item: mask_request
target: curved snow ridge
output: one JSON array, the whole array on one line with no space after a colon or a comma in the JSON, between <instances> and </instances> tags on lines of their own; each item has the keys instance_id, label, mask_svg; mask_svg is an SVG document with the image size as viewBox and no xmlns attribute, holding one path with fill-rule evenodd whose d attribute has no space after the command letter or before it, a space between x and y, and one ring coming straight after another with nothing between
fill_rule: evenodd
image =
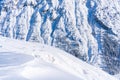
<instances>
[{"instance_id":1,"label":"curved snow ridge","mask_svg":"<svg viewBox=\"0 0 120 80\"><path fill-rule=\"evenodd\" d=\"M6 64L6 67L0 67L0 79L3 80L40 80L40 79L45 80L67 80L65 79L74 80L111 80L117 80L117 79L111 76L100 69L98 68L96 68L80 60L65 52L55 48L41 44L33 43L26 42L17 40L9 39L1 37L0 36L0 54L3 55L1 52L6 52L4 51L11 52L15 52L19 54L11 53L5 53L4 55L8 55L12 57L13 54L15 59L16 58L19 60L18 56L21 55L22 55L20 61L15 60L19 63L16 63L21 66L10 66ZM24 61L31 59L30 56L32 56L35 58L31 60L27 62ZM8 56L3 56L0 57L2 58L4 57L5 61L6 60ZM8 64L13 62L15 61L11 60L10 61ZM23 64L21 64L21 62L26 62ZM24 54L27 56L23 57L23 55ZM26 55L30 55L29 57ZM17 47L16 45L17 43Z\"/></svg>"},{"instance_id":2,"label":"curved snow ridge","mask_svg":"<svg viewBox=\"0 0 120 80\"><path fill-rule=\"evenodd\" d=\"M58 68L53 66L54 65L49 65L48 63L44 63L42 64L38 65L40 66L36 66L32 67L34 66L29 66L25 67L21 73L22 76L28 79L33 80L57 80L55 79L60 80L67 80L65 79L74 80L72 79L77 80L83 80L83 79L77 76L62 70Z\"/></svg>"}]
</instances>

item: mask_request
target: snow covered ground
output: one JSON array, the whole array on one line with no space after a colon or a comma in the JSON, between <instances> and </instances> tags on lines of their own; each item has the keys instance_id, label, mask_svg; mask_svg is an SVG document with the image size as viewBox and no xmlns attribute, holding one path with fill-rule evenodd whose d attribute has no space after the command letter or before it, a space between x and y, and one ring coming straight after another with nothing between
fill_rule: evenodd
<instances>
[{"instance_id":1,"label":"snow covered ground","mask_svg":"<svg viewBox=\"0 0 120 80\"><path fill-rule=\"evenodd\" d=\"M30 43L28 42L15 40L6 38L0 37L0 80L118 80L105 72L88 64L61 50L48 46L36 43Z\"/></svg>"}]
</instances>

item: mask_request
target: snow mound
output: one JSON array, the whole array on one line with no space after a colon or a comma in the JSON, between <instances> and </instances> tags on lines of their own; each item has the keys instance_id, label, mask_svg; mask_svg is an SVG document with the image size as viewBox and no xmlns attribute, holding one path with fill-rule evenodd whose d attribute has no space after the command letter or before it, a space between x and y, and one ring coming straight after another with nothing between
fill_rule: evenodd
<instances>
[{"instance_id":1,"label":"snow mound","mask_svg":"<svg viewBox=\"0 0 120 80\"><path fill-rule=\"evenodd\" d=\"M0 37L0 80L118 80L105 72L98 68L92 66L72 56L65 52L55 48L41 44L25 42L26 41L21 41Z\"/></svg>"}]
</instances>

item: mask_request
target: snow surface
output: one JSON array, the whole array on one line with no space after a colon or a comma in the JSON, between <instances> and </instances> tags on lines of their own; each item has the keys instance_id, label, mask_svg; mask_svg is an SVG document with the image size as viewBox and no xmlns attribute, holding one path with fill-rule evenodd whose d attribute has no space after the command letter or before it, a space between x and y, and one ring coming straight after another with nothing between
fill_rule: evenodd
<instances>
[{"instance_id":1,"label":"snow surface","mask_svg":"<svg viewBox=\"0 0 120 80\"><path fill-rule=\"evenodd\" d=\"M80 60L61 50L48 46L42 44L32 43L27 42L23 41L16 40L0 37L0 80L118 80L105 72L98 68L92 66Z\"/></svg>"}]
</instances>

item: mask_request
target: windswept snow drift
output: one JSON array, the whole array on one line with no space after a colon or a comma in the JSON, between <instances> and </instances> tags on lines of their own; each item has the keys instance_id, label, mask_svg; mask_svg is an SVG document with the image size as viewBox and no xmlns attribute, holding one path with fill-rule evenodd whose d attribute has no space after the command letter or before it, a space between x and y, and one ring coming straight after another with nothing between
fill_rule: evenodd
<instances>
[{"instance_id":1,"label":"windswept snow drift","mask_svg":"<svg viewBox=\"0 0 120 80\"><path fill-rule=\"evenodd\" d=\"M104 72L98 68L96 68L78 59L70 55L65 52L55 48L53 48L49 46L44 45L35 43L31 43L23 41L14 40L1 37L0 38L0 80L118 80Z\"/></svg>"}]
</instances>

